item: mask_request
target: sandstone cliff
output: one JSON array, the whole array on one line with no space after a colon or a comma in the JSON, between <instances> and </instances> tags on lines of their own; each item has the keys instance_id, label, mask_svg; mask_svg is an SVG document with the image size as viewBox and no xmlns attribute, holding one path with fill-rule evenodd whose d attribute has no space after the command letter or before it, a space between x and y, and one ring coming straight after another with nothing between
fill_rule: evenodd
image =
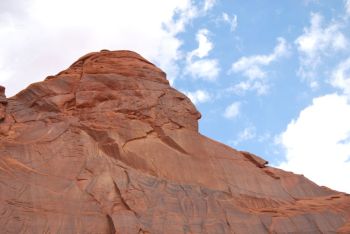
<instances>
[{"instance_id":1,"label":"sandstone cliff","mask_svg":"<svg viewBox=\"0 0 350 234\"><path fill-rule=\"evenodd\" d=\"M198 121L200 114L186 96L170 87L164 72L134 52L126 51L102 51L84 56L67 69L38 83L33 84L8 100L4 95L4 89L0 89L0 233L176 233L332 233L337 232L350 233L350 196L319 186L302 176L269 167L263 159L247 152L241 152L207 138L198 132Z\"/></svg>"}]
</instances>

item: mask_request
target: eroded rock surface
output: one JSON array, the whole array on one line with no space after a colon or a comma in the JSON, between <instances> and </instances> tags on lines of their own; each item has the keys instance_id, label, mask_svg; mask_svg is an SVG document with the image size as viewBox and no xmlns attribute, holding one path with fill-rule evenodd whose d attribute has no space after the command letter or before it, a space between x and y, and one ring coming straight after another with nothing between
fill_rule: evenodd
<instances>
[{"instance_id":1,"label":"eroded rock surface","mask_svg":"<svg viewBox=\"0 0 350 234\"><path fill-rule=\"evenodd\" d=\"M337 232L350 233L350 199L349 195L318 186L305 177L267 166L265 160L247 152L241 152L214 141L198 133L198 121L200 114L187 97L169 86L165 73L136 53L128 51L102 51L84 56L67 69L38 83L33 84L13 97L7 99L0 87L0 233L175 233L332 233Z\"/></svg>"}]
</instances>

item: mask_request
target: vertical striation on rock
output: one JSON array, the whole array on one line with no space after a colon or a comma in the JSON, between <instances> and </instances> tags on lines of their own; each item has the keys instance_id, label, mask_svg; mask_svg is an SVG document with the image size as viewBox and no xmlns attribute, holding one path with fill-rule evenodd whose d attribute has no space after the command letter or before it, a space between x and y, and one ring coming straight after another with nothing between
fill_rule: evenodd
<instances>
[{"instance_id":1,"label":"vertical striation on rock","mask_svg":"<svg viewBox=\"0 0 350 234\"><path fill-rule=\"evenodd\" d=\"M251 153L238 151L201 135L198 131L198 120L201 115L187 97L170 86L164 72L136 53L129 51L103 51L83 56L67 69L38 83L33 84L13 97L6 99L3 87L0 87L0 225L3 233L246 233L350 233L350 196L315 184L305 177L267 166L266 161Z\"/></svg>"}]
</instances>

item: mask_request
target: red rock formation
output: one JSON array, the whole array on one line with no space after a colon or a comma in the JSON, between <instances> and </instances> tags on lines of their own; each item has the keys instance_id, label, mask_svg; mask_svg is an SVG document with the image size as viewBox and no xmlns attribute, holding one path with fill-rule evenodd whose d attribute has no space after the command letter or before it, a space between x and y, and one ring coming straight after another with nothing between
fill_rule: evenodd
<instances>
[{"instance_id":1,"label":"red rock formation","mask_svg":"<svg viewBox=\"0 0 350 234\"><path fill-rule=\"evenodd\" d=\"M0 86L0 121L4 120L5 118L5 109L7 104L7 100L5 94L5 88L2 86Z\"/></svg>"},{"instance_id":2,"label":"red rock formation","mask_svg":"<svg viewBox=\"0 0 350 234\"><path fill-rule=\"evenodd\" d=\"M200 114L187 97L169 86L165 73L137 54L129 51L102 52L85 55L66 70L41 82L33 84L13 97L6 99L1 88L0 97L0 223L1 233L202 233L330 233L337 232L350 233L350 196L319 186L302 176L267 166L267 162L253 154L238 151L208 138L198 133L198 121Z\"/></svg>"}]
</instances>

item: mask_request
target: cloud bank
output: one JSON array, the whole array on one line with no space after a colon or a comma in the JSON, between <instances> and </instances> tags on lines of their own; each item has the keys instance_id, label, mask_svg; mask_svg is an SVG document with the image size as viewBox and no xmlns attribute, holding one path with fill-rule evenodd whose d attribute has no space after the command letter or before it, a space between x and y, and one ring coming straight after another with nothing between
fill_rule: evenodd
<instances>
[{"instance_id":1,"label":"cloud bank","mask_svg":"<svg viewBox=\"0 0 350 234\"><path fill-rule=\"evenodd\" d=\"M168 1L157 0L139 1L103 0L99 1L83 0L70 1L66 0L55 0L51 1L41 0L15 0L11 1L1 1L0 14L0 84L7 86L7 95L11 96L32 82L42 80L45 76L54 74L70 65L72 61L89 52L104 49L116 50L121 49L130 49L138 52L167 71L170 81L174 80L178 73L177 61L181 58L180 46L182 42L177 37L179 33L185 30L185 26L193 19L202 15L214 5L216 1L208 0L201 5L194 5L191 0Z\"/></svg>"},{"instance_id":2,"label":"cloud bank","mask_svg":"<svg viewBox=\"0 0 350 234\"><path fill-rule=\"evenodd\" d=\"M280 168L302 174L314 181L320 185L324 185L337 190L350 193L350 186L348 180L350 176L350 106L347 96L335 94L331 94L313 99L312 105L301 111L297 119L290 122L287 128L281 135L280 142L286 151L286 161L279 165Z\"/></svg>"}]
</instances>

